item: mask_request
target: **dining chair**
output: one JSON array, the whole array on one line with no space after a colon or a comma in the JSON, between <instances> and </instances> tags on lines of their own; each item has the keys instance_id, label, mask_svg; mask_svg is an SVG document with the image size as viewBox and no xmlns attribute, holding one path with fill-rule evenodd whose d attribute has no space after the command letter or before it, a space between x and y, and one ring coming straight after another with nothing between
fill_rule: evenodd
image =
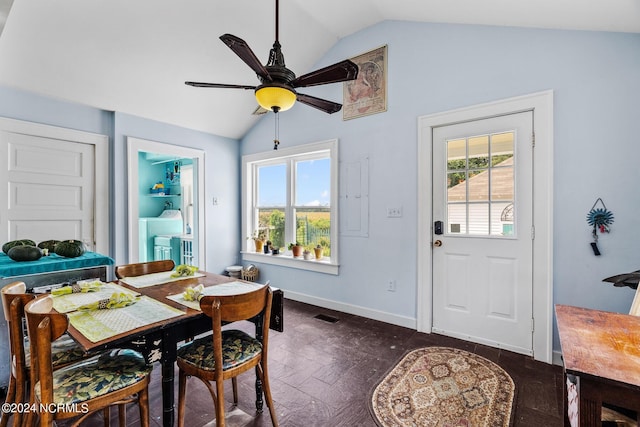
<instances>
[{"instance_id":1,"label":"dining chair","mask_svg":"<svg viewBox=\"0 0 640 427\"><path fill-rule=\"evenodd\" d=\"M134 350L118 349L96 355L68 365L56 370L52 370L52 342L67 331L69 324L67 315L53 310L53 298L49 295L43 295L26 304L25 313L30 344L32 369L30 373L32 381L37 412L40 427L52 427L55 421L76 418L67 426L76 427L92 414L101 410L107 416L109 407L118 405L120 412L120 426L126 425L124 404L138 402L141 426L149 427L149 411L148 388L152 367L146 363L142 355ZM56 408L52 412L46 408Z\"/></svg>"},{"instance_id":2,"label":"dining chair","mask_svg":"<svg viewBox=\"0 0 640 427\"><path fill-rule=\"evenodd\" d=\"M30 351L23 322L24 318L24 306L30 301L36 298L35 294L27 293L25 282L17 281L6 285L0 290L4 314L8 329L10 357L10 371L9 382L5 402L9 404L31 401L31 391L29 379L30 361ZM76 344L71 337L65 335L52 344L52 363L54 369L81 359L86 356L85 351ZM2 411L0 418L0 427L6 427L11 416L11 412ZM13 425L19 427L22 423L23 413L14 412Z\"/></svg>"},{"instance_id":3,"label":"dining chair","mask_svg":"<svg viewBox=\"0 0 640 427\"><path fill-rule=\"evenodd\" d=\"M237 376L254 367L262 387L273 425L278 426L269 383L267 364L269 324L273 293L269 285L265 284L257 290L242 294L218 296L204 296L200 301L200 308L212 320L212 335L199 338L185 345L178 350L177 364L179 372L178 427L185 427L186 383L188 376L195 377L201 380L209 390L215 406L216 426L225 427L224 380L232 379L234 405L238 404L237 383ZM239 330L231 329L221 330L223 324L244 320L252 319L260 316L255 336ZM215 382L215 388L210 382Z\"/></svg>"},{"instance_id":4,"label":"dining chair","mask_svg":"<svg viewBox=\"0 0 640 427\"><path fill-rule=\"evenodd\" d=\"M5 400L5 404L21 403L24 402L27 395L28 385L28 368L26 361L24 338L25 337L22 320L24 311L23 310L24 305L36 296L26 294L26 285L22 282L14 282L4 286L1 291L2 297L2 304L5 318L8 328L9 345L10 355L10 372L9 383ZM0 427L7 427L9 418L14 415L13 425L20 426L22 422L22 414L19 412L14 413L2 411L0 418Z\"/></svg>"},{"instance_id":5,"label":"dining chair","mask_svg":"<svg viewBox=\"0 0 640 427\"><path fill-rule=\"evenodd\" d=\"M118 279L121 279L127 277L132 277L161 272L170 271L174 269L176 263L172 260L157 260L159 261L154 261L121 265L115 267L115 274Z\"/></svg>"}]
</instances>

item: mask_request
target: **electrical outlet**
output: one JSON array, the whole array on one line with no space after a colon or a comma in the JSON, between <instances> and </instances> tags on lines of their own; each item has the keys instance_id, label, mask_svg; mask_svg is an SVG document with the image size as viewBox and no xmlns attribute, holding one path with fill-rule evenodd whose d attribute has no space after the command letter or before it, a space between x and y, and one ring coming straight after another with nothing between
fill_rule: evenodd
<instances>
[{"instance_id":1,"label":"electrical outlet","mask_svg":"<svg viewBox=\"0 0 640 427\"><path fill-rule=\"evenodd\" d=\"M214 206L217 206L219 201L218 202L218 198L217 197L213 197L213 200L212 201Z\"/></svg>"},{"instance_id":2,"label":"electrical outlet","mask_svg":"<svg viewBox=\"0 0 640 427\"><path fill-rule=\"evenodd\" d=\"M395 292L396 290L396 281L394 280L389 280L388 284L387 285L387 291L391 292Z\"/></svg>"},{"instance_id":3,"label":"electrical outlet","mask_svg":"<svg viewBox=\"0 0 640 427\"><path fill-rule=\"evenodd\" d=\"M387 210L387 217L391 218L395 218L402 217L402 208L400 207L388 207Z\"/></svg>"}]
</instances>

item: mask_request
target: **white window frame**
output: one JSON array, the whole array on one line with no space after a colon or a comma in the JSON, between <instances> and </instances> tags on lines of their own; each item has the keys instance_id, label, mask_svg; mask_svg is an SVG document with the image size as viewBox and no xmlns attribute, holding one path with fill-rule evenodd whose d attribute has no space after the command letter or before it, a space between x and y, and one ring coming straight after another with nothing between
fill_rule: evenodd
<instances>
[{"instance_id":1,"label":"white window frame","mask_svg":"<svg viewBox=\"0 0 640 427\"><path fill-rule=\"evenodd\" d=\"M338 139L312 143L261 153L246 155L242 157L242 232L241 253L244 261L256 262L337 275L339 271L338 212ZM256 222L254 204L257 186L256 165L270 165L282 160L294 161L299 160L306 160L324 152L328 154L331 162L330 171L330 204L331 226L330 236L331 240L331 255L320 260L310 259L294 258L290 252L283 248L283 253L276 255L257 253L251 249L254 243L248 238L252 236L254 226ZM294 207L292 190L295 177L295 171L288 167L287 206L284 207L286 220L289 225L293 219ZM290 231L286 230L285 235L286 241L295 241L294 237L289 235Z\"/></svg>"}]
</instances>

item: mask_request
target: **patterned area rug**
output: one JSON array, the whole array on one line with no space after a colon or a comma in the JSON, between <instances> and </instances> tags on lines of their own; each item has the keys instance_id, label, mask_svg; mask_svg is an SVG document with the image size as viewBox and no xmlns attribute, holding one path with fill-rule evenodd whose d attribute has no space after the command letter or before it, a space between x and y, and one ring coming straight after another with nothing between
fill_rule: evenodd
<instances>
[{"instance_id":1,"label":"patterned area rug","mask_svg":"<svg viewBox=\"0 0 640 427\"><path fill-rule=\"evenodd\" d=\"M510 425L510 421L515 390L513 380L501 367L482 357L459 349L440 347L428 347L411 351L392 369L374 389L370 404L370 408L376 422L383 427L403 427L408 426L435 427L505 427Z\"/></svg>"}]
</instances>

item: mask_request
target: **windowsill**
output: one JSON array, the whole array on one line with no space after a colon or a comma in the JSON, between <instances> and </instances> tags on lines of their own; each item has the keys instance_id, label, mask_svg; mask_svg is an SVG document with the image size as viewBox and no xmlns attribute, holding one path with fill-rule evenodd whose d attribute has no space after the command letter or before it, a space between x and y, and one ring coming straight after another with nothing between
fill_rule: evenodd
<instances>
[{"instance_id":1,"label":"windowsill","mask_svg":"<svg viewBox=\"0 0 640 427\"><path fill-rule=\"evenodd\" d=\"M243 252L242 253L243 260L248 261L274 265L323 273L337 275L339 272L339 265L335 263L332 263L330 258L324 258L320 260L313 259L305 260L302 258L294 258L290 253L286 253L277 255L265 254L254 252Z\"/></svg>"}]
</instances>

